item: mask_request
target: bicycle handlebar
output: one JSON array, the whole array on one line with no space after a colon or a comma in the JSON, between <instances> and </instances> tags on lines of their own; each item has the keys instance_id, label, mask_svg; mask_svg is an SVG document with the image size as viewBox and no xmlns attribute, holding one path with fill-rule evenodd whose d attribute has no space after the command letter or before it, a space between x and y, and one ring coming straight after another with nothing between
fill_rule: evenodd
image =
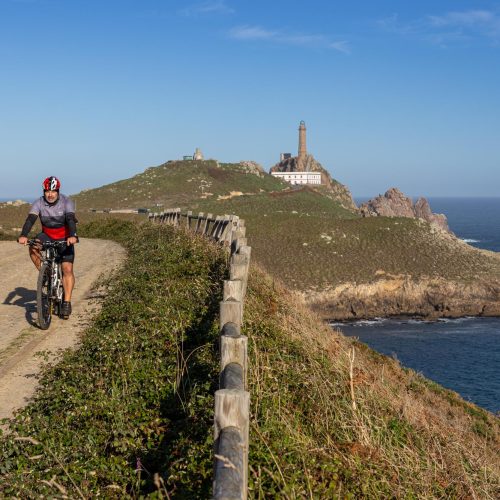
<instances>
[{"instance_id":1,"label":"bicycle handlebar","mask_svg":"<svg viewBox=\"0 0 500 500\"><path fill-rule=\"evenodd\" d=\"M53 241L45 242L39 241L35 239L31 239L27 241L27 245L30 246L40 246L45 249L46 248L52 248L61 249L67 246L66 241Z\"/></svg>"}]
</instances>

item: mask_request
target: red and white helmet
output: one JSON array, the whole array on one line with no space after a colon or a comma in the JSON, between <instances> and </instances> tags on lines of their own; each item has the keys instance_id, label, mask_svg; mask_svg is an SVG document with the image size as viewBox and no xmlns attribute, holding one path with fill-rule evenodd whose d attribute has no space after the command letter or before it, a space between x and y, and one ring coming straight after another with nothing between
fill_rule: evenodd
<instances>
[{"instance_id":1,"label":"red and white helmet","mask_svg":"<svg viewBox=\"0 0 500 500\"><path fill-rule=\"evenodd\" d=\"M43 190L46 191L59 191L61 184L59 180L59 179L54 176L51 176L46 178L43 182Z\"/></svg>"}]
</instances>

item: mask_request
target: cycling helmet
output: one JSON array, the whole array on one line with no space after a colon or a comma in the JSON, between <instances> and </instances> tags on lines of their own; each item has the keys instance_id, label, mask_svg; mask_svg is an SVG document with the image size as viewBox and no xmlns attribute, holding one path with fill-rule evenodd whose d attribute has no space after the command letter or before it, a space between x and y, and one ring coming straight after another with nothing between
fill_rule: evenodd
<instances>
[{"instance_id":1,"label":"cycling helmet","mask_svg":"<svg viewBox=\"0 0 500 500\"><path fill-rule=\"evenodd\" d=\"M51 176L46 178L43 182L43 187L44 191L59 191L61 184L59 180L55 176Z\"/></svg>"}]
</instances>

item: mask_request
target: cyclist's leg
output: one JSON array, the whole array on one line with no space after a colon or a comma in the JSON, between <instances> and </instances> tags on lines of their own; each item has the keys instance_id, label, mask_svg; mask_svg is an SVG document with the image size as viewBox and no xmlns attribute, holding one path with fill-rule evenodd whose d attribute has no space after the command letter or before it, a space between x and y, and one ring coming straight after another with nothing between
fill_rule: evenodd
<instances>
[{"instance_id":1,"label":"cyclist's leg","mask_svg":"<svg viewBox=\"0 0 500 500\"><path fill-rule=\"evenodd\" d=\"M36 268L39 270L41 265L41 247L37 247L31 246L29 248L29 254L32 261ZM42 243L46 241L50 241L50 239L44 232L38 234L35 238L37 240L41 242Z\"/></svg>"},{"instance_id":2,"label":"cyclist's leg","mask_svg":"<svg viewBox=\"0 0 500 500\"><path fill-rule=\"evenodd\" d=\"M71 302L71 297L75 282L75 279L73 271L73 262L62 261L61 265L62 269L62 274L63 274L62 278L64 291L64 302Z\"/></svg>"},{"instance_id":3,"label":"cyclist's leg","mask_svg":"<svg viewBox=\"0 0 500 500\"><path fill-rule=\"evenodd\" d=\"M73 289L74 288L75 280L73 269L73 264L75 255L74 250L74 245L71 245L66 248L61 256L62 279L63 283L64 293L64 302L70 303Z\"/></svg>"}]
</instances>

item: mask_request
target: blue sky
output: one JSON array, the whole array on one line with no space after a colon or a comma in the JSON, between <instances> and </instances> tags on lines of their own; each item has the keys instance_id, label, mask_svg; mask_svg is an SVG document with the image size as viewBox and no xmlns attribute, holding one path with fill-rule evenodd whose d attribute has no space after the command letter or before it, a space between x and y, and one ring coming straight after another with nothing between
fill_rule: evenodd
<instances>
[{"instance_id":1,"label":"blue sky","mask_svg":"<svg viewBox=\"0 0 500 500\"><path fill-rule=\"evenodd\" d=\"M207 157L223 161L256 160L268 170L279 158L280 151L296 154L298 121L306 120L309 151L341 182L348 185L355 196L374 196L394 185L413 196L500 196L500 1L375 1L209 0L198 2L162 0L0 0L0 167L4 181L0 185L0 198L37 195L44 176L59 175L66 194L132 176L151 166L192 153L199 146Z\"/></svg>"}]
</instances>

